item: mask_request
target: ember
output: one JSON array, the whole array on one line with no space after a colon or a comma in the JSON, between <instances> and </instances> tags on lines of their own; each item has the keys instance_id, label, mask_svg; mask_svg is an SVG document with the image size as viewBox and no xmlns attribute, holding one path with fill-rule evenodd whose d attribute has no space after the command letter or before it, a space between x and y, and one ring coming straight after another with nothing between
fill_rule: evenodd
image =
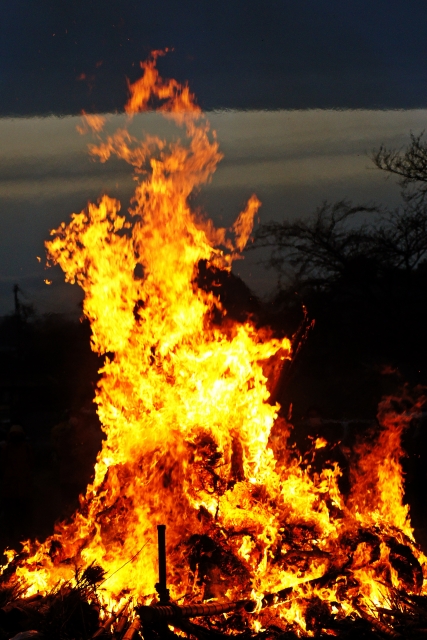
<instances>
[{"instance_id":1,"label":"ember","mask_svg":"<svg viewBox=\"0 0 427 640\"><path fill-rule=\"evenodd\" d=\"M178 127L184 137L168 141L150 135L139 141L123 128L102 140L103 118L87 117L82 132L92 129L97 141L89 151L103 163L115 155L133 165L137 184L129 213L120 214L120 202L106 195L57 229L46 244L50 260L63 268L67 282L78 283L85 292L84 311L92 326L92 348L105 358L95 400L106 437L96 463L94 478L71 521L58 524L53 535L43 543L27 541L20 556L9 550L9 565L3 568L3 586L9 602L3 610L11 631L38 627L49 638L109 635L152 638L174 633L203 638L232 636L276 638L309 636L376 637L376 632L394 637L427 628L427 590L423 584L426 560L415 541L403 495L401 434L424 405L424 397L384 400L379 411L380 432L357 447L350 464L351 491L345 497L339 489L340 468L335 461L319 471L301 462L297 453L285 444L291 429L269 397L292 350L290 340L256 328L250 319L239 323L228 318L219 295L198 285L199 269L229 270L248 242L260 202L253 194L231 229L215 228L212 222L190 208L189 196L211 178L221 157L216 137L187 86L161 79L156 68L157 51L143 65L143 77L129 87L128 115L155 107ZM167 524L168 589L162 578L155 593L158 562L155 536L157 523ZM10 610L20 609L26 614L24 627L10 623ZM161 575L165 576L164 559L161 555ZM325 448L326 442L318 442L312 448ZM61 606L63 625L57 623Z\"/></svg>"}]
</instances>

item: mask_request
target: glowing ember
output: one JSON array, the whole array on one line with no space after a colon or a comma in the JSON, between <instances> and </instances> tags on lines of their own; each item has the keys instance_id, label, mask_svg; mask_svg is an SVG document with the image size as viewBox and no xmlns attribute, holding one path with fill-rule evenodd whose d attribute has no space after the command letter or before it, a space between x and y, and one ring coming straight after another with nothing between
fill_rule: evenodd
<instances>
[{"instance_id":1,"label":"glowing ember","mask_svg":"<svg viewBox=\"0 0 427 640\"><path fill-rule=\"evenodd\" d=\"M186 85L160 79L156 67L157 51L143 66L144 76L130 87L130 98L126 108L129 117L154 105L180 129L184 138L169 142L149 135L141 142L122 129L89 149L103 162L114 154L132 164L138 179L130 213L120 214L120 203L106 195L54 231L46 247L51 260L61 266L68 282L77 282L85 292L84 311L92 326L92 349L106 357L95 399L106 438L96 464L94 479L71 522L58 525L53 536L42 544L26 542L27 558L20 561L15 574L29 594L47 591L62 581L72 581L76 567L100 564L108 576L101 589L106 605L117 606L130 595L140 602L151 602L157 577L156 523L167 524L168 580L172 599L187 604L215 598L220 601L252 598L259 603L258 611L244 616L255 631L271 623L309 633L310 603L315 595L333 614L347 615L357 609L386 604L393 586L420 593L425 559L415 544L403 496L400 436L410 417L382 406L380 439L360 449L352 470L352 491L345 502L337 484L341 471L335 463L318 474L303 465L286 445L287 425L277 417L279 407L269 405L266 372L290 356L290 341L275 339L267 330L259 331L249 322L239 324L228 319L218 297L197 287L198 265L202 261L217 269L228 269L246 245L260 201L253 195L231 229L218 228L190 208L189 196L212 176L221 157L216 138ZM105 120L91 115L83 126L100 136ZM406 548L406 573L397 560ZM280 436L280 447L270 433L274 424ZM321 450L327 443L320 439L313 446ZM281 591L280 598L266 595Z\"/></svg>"}]
</instances>

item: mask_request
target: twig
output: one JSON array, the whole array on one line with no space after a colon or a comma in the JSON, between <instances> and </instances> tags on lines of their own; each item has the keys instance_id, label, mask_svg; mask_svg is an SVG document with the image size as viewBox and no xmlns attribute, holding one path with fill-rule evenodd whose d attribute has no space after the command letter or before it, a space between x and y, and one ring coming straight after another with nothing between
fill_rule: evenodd
<instances>
[{"instance_id":1,"label":"twig","mask_svg":"<svg viewBox=\"0 0 427 640\"><path fill-rule=\"evenodd\" d=\"M382 622L368 613L362 608L357 604L355 602L354 606L357 611L361 617L367 621L378 631L390 638L397 640L404 637L401 634L395 631L387 625Z\"/></svg>"},{"instance_id":2,"label":"twig","mask_svg":"<svg viewBox=\"0 0 427 640\"><path fill-rule=\"evenodd\" d=\"M105 578L98 586L99 587L103 584L109 579L134 560L145 547L147 544L151 542L150 538L141 548L140 550L135 553L132 557L110 575Z\"/></svg>"}]
</instances>

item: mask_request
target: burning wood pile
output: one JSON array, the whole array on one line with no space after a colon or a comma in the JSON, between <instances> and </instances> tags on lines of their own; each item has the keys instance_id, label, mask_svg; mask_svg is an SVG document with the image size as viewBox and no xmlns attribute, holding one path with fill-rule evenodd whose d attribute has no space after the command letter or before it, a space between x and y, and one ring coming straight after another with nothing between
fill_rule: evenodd
<instances>
[{"instance_id":1,"label":"burning wood pile","mask_svg":"<svg viewBox=\"0 0 427 640\"><path fill-rule=\"evenodd\" d=\"M64 584L49 593L23 597L18 587L5 587L11 572L17 567L14 562L5 573L0 595L3 601L0 610L0 638L8 638L17 631L13 638L17 640L42 639L49 640L75 638L121 638L125 640L141 637L146 639L184 637L206 640L230 637L229 626L233 629L232 636L248 640L257 638L290 640L303 635L318 638L427 638L427 596L420 594L423 579L422 570L407 546L390 542L394 552L392 563L398 569L402 582L413 579L415 573L419 584L417 594L390 586L387 607L372 604L368 609L357 594L352 596L359 585L348 570L353 558L343 567L328 571L321 577L295 587L290 587L264 596L261 602L249 599L230 601L185 604L181 605L171 601L166 579L165 525L158 525L159 553L159 580L156 585L157 597L148 605L139 603L133 598L128 598L111 612L103 606L102 587L106 580L102 567L92 565L76 575L72 583ZM277 610L282 606L288 606L292 603L300 606L305 624L305 633L301 634L301 626L293 624L285 632L282 620L277 620ZM341 597L352 598L353 612L347 613L339 601L326 603L315 593L337 582L341 583ZM251 630L251 620L256 614L265 616L265 626L261 632ZM360 540L375 539L373 533L359 531ZM354 540L351 547L358 548Z\"/></svg>"},{"instance_id":2,"label":"burning wood pile","mask_svg":"<svg viewBox=\"0 0 427 640\"><path fill-rule=\"evenodd\" d=\"M125 128L103 135L108 125L101 116L86 117L82 131L92 130L97 142L89 147L92 155L104 162L114 154L133 165L137 184L129 212L120 215L120 203L106 195L54 231L47 245L48 257L63 268L67 282L79 284L85 292L84 311L92 326L92 348L104 358L95 400L106 437L96 463L94 478L71 521L58 524L53 535L44 542L26 541L20 554L10 550L1 577L0 638L76 639L106 636L130 640L136 637L249 638L339 637L343 638L420 637L427 635L426 558L416 543L403 495L401 434L426 404L423 396L388 399L380 405L378 432L356 445L349 460L349 491L340 490L341 466L331 459L320 467L311 461L327 444L321 437L313 440L312 458L303 459L287 442L291 427L279 414L273 391L285 363L292 357L291 342L257 326L249 319L239 323L228 317L215 286L205 289L197 282L200 263L214 270L229 270L249 240L259 200L253 195L231 229L219 228L190 207L192 192L210 179L221 157L216 139L187 86L161 79L156 68L157 51L143 66L144 76L129 88L128 116L155 107L182 132L170 141L149 135L140 141ZM160 578L157 582L158 556L154 527L167 524L168 587L166 582L164 545L160 543Z\"/></svg>"},{"instance_id":3,"label":"burning wood pile","mask_svg":"<svg viewBox=\"0 0 427 640\"><path fill-rule=\"evenodd\" d=\"M427 637L427 596L420 594L423 580L422 570L409 548L389 540L394 553L392 561L404 585L405 580L418 580L417 594L390 586L387 607L373 604L368 609L356 592L358 584L348 569L354 560L349 558L346 566L327 571L322 577L296 586L265 594L261 602L250 599L187 604L182 605L171 601L166 579L165 525L158 525L159 553L159 580L156 585L157 597L148 605L139 603L133 598L128 598L111 612L103 605L102 586L106 580L102 567L92 565L75 575L73 582L61 586L49 593L23 597L17 586L6 586L11 573L16 567L15 561L5 573L0 594L3 601L0 610L0 638L8 638L17 631L16 640L39 638L47 640L75 638L121 638L125 640L141 637L146 639L182 636L204 640L230 637L229 626L233 631L232 636L248 640L257 638L290 640L303 635L318 638L420 638ZM286 632L277 614L281 606L289 606L299 605L305 624L305 633L301 634L301 625L288 625ZM337 583L341 583L341 597L352 598L353 611L346 614L342 601L325 603L316 593ZM264 616L265 625L262 631L256 632L251 627L251 618L258 614ZM359 531L359 542L353 540L351 547L356 548L361 541L374 543L374 533Z\"/></svg>"}]
</instances>

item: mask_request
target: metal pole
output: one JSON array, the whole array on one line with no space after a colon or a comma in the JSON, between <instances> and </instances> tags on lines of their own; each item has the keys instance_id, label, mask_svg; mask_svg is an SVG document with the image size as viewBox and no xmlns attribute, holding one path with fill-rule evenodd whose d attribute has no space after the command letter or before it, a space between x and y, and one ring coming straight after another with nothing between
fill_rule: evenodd
<instances>
[{"instance_id":1,"label":"metal pole","mask_svg":"<svg viewBox=\"0 0 427 640\"><path fill-rule=\"evenodd\" d=\"M159 604L162 605L168 604L170 600L169 594L169 590L167 589L166 572L166 525L162 524L157 526L158 534L158 555L159 577L159 582L155 586L159 596Z\"/></svg>"}]
</instances>

